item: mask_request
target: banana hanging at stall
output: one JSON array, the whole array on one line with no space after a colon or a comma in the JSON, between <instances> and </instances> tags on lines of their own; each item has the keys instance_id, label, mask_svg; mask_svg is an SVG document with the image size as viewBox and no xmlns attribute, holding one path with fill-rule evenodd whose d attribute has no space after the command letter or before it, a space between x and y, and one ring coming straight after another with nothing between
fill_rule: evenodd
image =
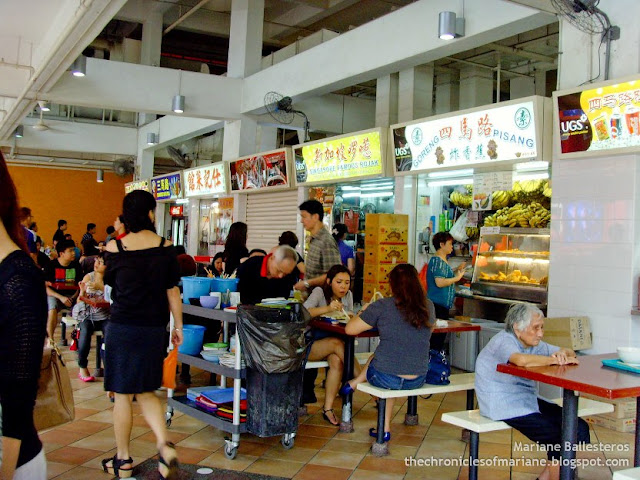
<instances>
[{"instance_id":1,"label":"banana hanging at stall","mask_svg":"<svg viewBox=\"0 0 640 480\"><path fill-rule=\"evenodd\" d=\"M519 203L509 208L504 208L500 209L494 214L485 218L484 222L484 226L499 226L510 227L533 228L544 228L548 225L551 216L550 211L537 202L526 205Z\"/></svg>"}]
</instances>

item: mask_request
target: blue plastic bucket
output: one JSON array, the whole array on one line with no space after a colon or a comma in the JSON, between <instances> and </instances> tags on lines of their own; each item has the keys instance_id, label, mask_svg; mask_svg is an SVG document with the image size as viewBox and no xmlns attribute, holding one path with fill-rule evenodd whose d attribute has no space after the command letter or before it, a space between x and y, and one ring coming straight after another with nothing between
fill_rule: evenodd
<instances>
[{"instance_id":1,"label":"blue plastic bucket","mask_svg":"<svg viewBox=\"0 0 640 480\"><path fill-rule=\"evenodd\" d=\"M235 278L225 278L227 279L219 278L215 278L215 277L211 279L211 292L219 292L224 293L228 290L231 292L237 292L238 283L239 279Z\"/></svg>"},{"instance_id":2,"label":"blue plastic bucket","mask_svg":"<svg viewBox=\"0 0 640 480\"><path fill-rule=\"evenodd\" d=\"M191 355L198 355L202 350L203 340L206 327L198 325L186 324L188 325L183 325L183 343L177 348L180 353Z\"/></svg>"},{"instance_id":3,"label":"blue plastic bucket","mask_svg":"<svg viewBox=\"0 0 640 480\"><path fill-rule=\"evenodd\" d=\"M183 304L189 304L189 298L200 298L200 296L204 296L209 294L211 286L211 278L205 277L181 277L183 285Z\"/></svg>"}]
</instances>

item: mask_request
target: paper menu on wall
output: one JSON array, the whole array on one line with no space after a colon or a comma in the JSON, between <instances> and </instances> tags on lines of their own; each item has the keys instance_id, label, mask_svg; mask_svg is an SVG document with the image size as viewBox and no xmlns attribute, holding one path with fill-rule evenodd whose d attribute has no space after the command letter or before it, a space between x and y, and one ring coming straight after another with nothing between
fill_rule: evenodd
<instances>
[{"instance_id":1,"label":"paper menu on wall","mask_svg":"<svg viewBox=\"0 0 640 480\"><path fill-rule=\"evenodd\" d=\"M496 191L511 190L513 185L513 175L512 171L505 171L501 172L495 172L474 174L472 210L481 211L492 210L492 193Z\"/></svg>"}]
</instances>

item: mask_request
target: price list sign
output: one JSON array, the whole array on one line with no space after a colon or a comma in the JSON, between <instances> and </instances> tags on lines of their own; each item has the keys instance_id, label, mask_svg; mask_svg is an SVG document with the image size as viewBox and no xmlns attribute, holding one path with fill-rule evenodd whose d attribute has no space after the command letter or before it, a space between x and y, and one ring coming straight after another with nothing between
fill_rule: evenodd
<instances>
[{"instance_id":1,"label":"price list sign","mask_svg":"<svg viewBox=\"0 0 640 480\"><path fill-rule=\"evenodd\" d=\"M492 210L492 192L499 191L511 190L513 185L513 175L511 171L505 171L503 172L497 172L477 174L474 175L472 210L479 211L485 211Z\"/></svg>"}]
</instances>

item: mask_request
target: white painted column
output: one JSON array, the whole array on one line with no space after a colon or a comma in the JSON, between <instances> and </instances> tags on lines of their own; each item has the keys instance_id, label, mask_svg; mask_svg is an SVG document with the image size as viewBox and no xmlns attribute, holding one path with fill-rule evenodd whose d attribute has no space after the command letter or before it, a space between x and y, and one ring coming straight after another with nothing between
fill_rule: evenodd
<instances>
[{"instance_id":1,"label":"white painted column","mask_svg":"<svg viewBox=\"0 0 640 480\"><path fill-rule=\"evenodd\" d=\"M471 66L464 66L460 72L460 96L459 109L462 110L478 106L493 104L493 94L494 86L492 70Z\"/></svg>"},{"instance_id":2,"label":"white painted column","mask_svg":"<svg viewBox=\"0 0 640 480\"><path fill-rule=\"evenodd\" d=\"M379 127L387 127L398 122L398 97L399 79L398 74L392 74L378 78L376 84L376 97L375 120L375 125Z\"/></svg>"},{"instance_id":3,"label":"white painted column","mask_svg":"<svg viewBox=\"0 0 640 480\"><path fill-rule=\"evenodd\" d=\"M637 286L640 273L640 154L616 155L603 155L596 157L566 160L553 159L552 178L551 260L550 265L548 315L553 316L589 316L593 335L593 347L588 353L614 352L617 346L640 346L640 317L630 315L631 308L637 304ZM598 7L609 14L612 24L621 26L622 38L613 42L613 53L611 63L611 79L637 74L640 66L640 34L635 21L640 15L640 3L633 0L603 0ZM598 74L598 37L585 35L562 20L560 30L559 89L565 89L578 86ZM601 58L601 81L604 73L604 58Z\"/></svg>"},{"instance_id":4,"label":"white painted column","mask_svg":"<svg viewBox=\"0 0 640 480\"><path fill-rule=\"evenodd\" d=\"M237 78L244 78L260 70L261 66L264 10L264 0L232 0L228 67L227 76Z\"/></svg>"},{"instance_id":5,"label":"white painted column","mask_svg":"<svg viewBox=\"0 0 640 480\"><path fill-rule=\"evenodd\" d=\"M424 65L399 72L398 101L398 118L400 122L427 117L433 115L433 100L434 70L433 65Z\"/></svg>"},{"instance_id":6,"label":"white painted column","mask_svg":"<svg viewBox=\"0 0 640 480\"><path fill-rule=\"evenodd\" d=\"M515 77L510 80L510 99L515 99L535 95L536 91L536 83L534 77Z\"/></svg>"},{"instance_id":7,"label":"white painted column","mask_svg":"<svg viewBox=\"0 0 640 480\"><path fill-rule=\"evenodd\" d=\"M162 37L163 27L163 16L161 12L153 11L146 18L143 25L140 59L140 63L145 65L160 67ZM154 114L140 113L138 119L138 125L144 125L153 121L158 117Z\"/></svg>"},{"instance_id":8,"label":"white painted column","mask_svg":"<svg viewBox=\"0 0 640 480\"><path fill-rule=\"evenodd\" d=\"M435 113L438 114L446 113L459 110L459 92L460 90L459 77L457 73L443 73L436 76L436 92Z\"/></svg>"},{"instance_id":9,"label":"white painted column","mask_svg":"<svg viewBox=\"0 0 640 480\"><path fill-rule=\"evenodd\" d=\"M135 180L146 179L150 179L153 175L154 161L154 154L153 150L149 149L140 149L137 156L135 164Z\"/></svg>"}]
</instances>

